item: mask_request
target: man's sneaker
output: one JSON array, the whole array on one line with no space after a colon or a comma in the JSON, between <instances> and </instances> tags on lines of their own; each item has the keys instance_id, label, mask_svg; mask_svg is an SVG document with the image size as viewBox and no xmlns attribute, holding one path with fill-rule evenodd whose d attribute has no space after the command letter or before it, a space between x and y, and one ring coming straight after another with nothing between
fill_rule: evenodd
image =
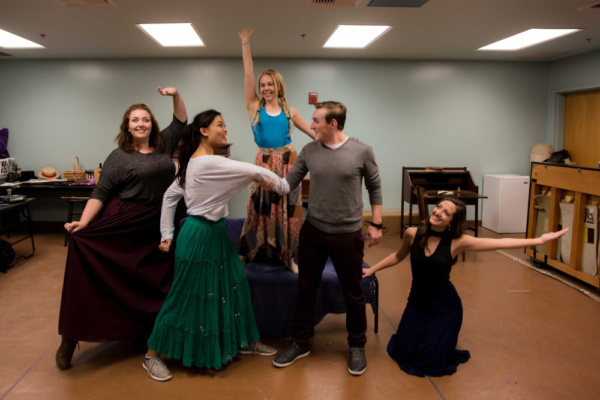
<instances>
[{"instance_id":1,"label":"man's sneaker","mask_svg":"<svg viewBox=\"0 0 600 400\"><path fill-rule=\"evenodd\" d=\"M248 347L242 349L242 348L238 349L238 354L249 355L254 355L271 356L277 353L276 349L263 343L259 341L258 342L250 343Z\"/></svg>"},{"instance_id":2,"label":"man's sneaker","mask_svg":"<svg viewBox=\"0 0 600 400\"><path fill-rule=\"evenodd\" d=\"M158 356L153 356L149 358L147 356L143 362L143 366L146 370L151 378L158 381L166 381L172 378L172 376L169 370L163 362Z\"/></svg>"},{"instance_id":3,"label":"man's sneaker","mask_svg":"<svg viewBox=\"0 0 600 400\"><path fill-rule=\"evenodd\" d=\"M365 355L364 348L360 347L349 347L348 371L352 375L358 376L363 374L366 369L367 365Z\"/></svg>"},{"instance_id":4,"label":"man's sneaker","mask_svg":"<svg viewBox=\"0 0 600 400\"><path fill-rule=\"evenodd\" d=\"M292 340L288 345L273 361L273 365L280 368L286 367L292 364L296 360L308 356L310 353L310 347L300 347L296 342Z\"/></svg>"}]
</instances>

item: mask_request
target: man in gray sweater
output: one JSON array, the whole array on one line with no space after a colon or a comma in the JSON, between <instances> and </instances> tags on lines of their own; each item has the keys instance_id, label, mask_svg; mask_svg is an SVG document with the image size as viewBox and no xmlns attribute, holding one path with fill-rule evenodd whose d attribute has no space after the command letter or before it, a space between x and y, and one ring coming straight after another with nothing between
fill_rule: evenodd
<instances>
[{"instance_id":1,"label":"man in gray sweater","mask_svg":"<svg viewBox=\"0 0 600 400\"><path fill-rule=\"evenodd\" d=\"M361 375L366 369L364 346L366 342L366 318L365 297L361 285L364 242L369 239L371 246L379 244L382 234L382 197L379 173L372 148L363 142L343 134L347 108L341 103L330 101L316 104L311 126L317 138L303 148L294 166L286 178L291 189L299 185L306 174L310 172L310 191L307 217L300 233L298 256L299 269L297 302L292 327L292 341L272 362L277 367L287 367L297 359L308 356L310 352L309 341L311 337L316 297L325 265L329 256L336 270L345 298L347 309L346 321L349 349L348 372L353 375ZM373 217L364 239L362 233L362 185L363 177L368 191Z\"/></svg>"}]
</instances>

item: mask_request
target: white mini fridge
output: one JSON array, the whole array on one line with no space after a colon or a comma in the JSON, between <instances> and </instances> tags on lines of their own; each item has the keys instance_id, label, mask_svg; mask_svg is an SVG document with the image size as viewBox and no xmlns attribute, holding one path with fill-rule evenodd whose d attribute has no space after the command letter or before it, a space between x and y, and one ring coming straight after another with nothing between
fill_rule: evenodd
<instances>
[{"instance_id":1,"label":"white mini fridge","mask_svg":"<svg viewBox=\"0 0 600 400\"><path fill-rule=\"evenodd\" d=\"M526 233L529 190L530 177L510 174L486 174L483 178L483 194L489 198L483 199L482 220L482 226L497 233Z\"/></svg>"}]
</instances>

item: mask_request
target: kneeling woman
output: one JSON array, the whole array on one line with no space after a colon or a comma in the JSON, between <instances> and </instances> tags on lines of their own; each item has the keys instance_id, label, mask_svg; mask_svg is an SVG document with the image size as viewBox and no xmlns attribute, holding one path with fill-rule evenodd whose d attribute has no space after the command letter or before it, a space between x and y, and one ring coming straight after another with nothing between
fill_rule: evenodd
<instances>
[{"instance_id":1,"label":"kneeling woman","mask_svg":"<svg viewBox=\"0 0 600 400\"><path fill-rule=\"evenodd\" d=\"M518 248L543 244L556 239L566 233L568 228L557 232L547 233L538 238L530 239L520 239L506 238L500 239L480 238L464 235L464 226L466 215L465 205L462 201L452 198L448 198L441 201L435 206L428 221L421 227L407 229L399 249L363 273L364 277L368 276L379 270L398 264L410 254L411 267L413 279L407 305L400 322L397 333L393 335L388 345L388 353L406 373L418 376L439 376L453 374L459 364L468 361L470 354L467 350L456 350L458 336L462 323L463 310L461 300L449 278L450 272L458 254L464 251L488 251L501 249Z\"/></svg>"},{"instance_id":2,"label":"kneeling woman","mask_svg":"<svg viewBox=\"0 0 600 400\"><path fill-rule=\"evenodd\" d=\"M209 110L197 115L184 133L179 159L180 167L175 180L164 195L161 219L161 250L167 252L171 246L174 228L174 214L178 201L183 197L186 203L188 216L178 236L175 254L175 277L172 287L156 320L152 334L148 342L149 349L143 365L153 379L163 381L170 379L171 374L157 353L181 360L185 366L218 369L230 362L237 353L248 354L273 355L277 350L260 343L245 272L233 244L229 239L226 219L229 200L255 180L281 195L290 191L287 182L264 168L215 155L215 150L225 145L227 132L223 118L217 111Z\"/></svg>"}]
</instances>

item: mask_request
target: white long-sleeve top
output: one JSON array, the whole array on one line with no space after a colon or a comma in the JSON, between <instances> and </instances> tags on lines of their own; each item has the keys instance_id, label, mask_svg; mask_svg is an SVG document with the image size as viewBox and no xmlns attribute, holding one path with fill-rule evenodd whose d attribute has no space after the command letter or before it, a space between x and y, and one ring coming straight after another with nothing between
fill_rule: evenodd
<instances>
[{"instance_id":1,"label":"white long-sleeve top","mask_svg":"<svg viewBox=\"0 0 600 400\"><path fill-rule=\"evenodd\" d=\"M272 190L281 195L288 194L289 186L286 180L281 178L274 173L264 168L249 163L232 160L221 156L208 155L190 159L186 173L185 190L179 185L178 180L174 181L164 194L161 215L161 221L160 225L162 241L173 238L174 226L174 217L178 201L183 197L187 207L187 215L201 216L209 220L216 221L228 215L228 202L254 180L263 181L276 180Z\"/></svg>"}]
</instances>

